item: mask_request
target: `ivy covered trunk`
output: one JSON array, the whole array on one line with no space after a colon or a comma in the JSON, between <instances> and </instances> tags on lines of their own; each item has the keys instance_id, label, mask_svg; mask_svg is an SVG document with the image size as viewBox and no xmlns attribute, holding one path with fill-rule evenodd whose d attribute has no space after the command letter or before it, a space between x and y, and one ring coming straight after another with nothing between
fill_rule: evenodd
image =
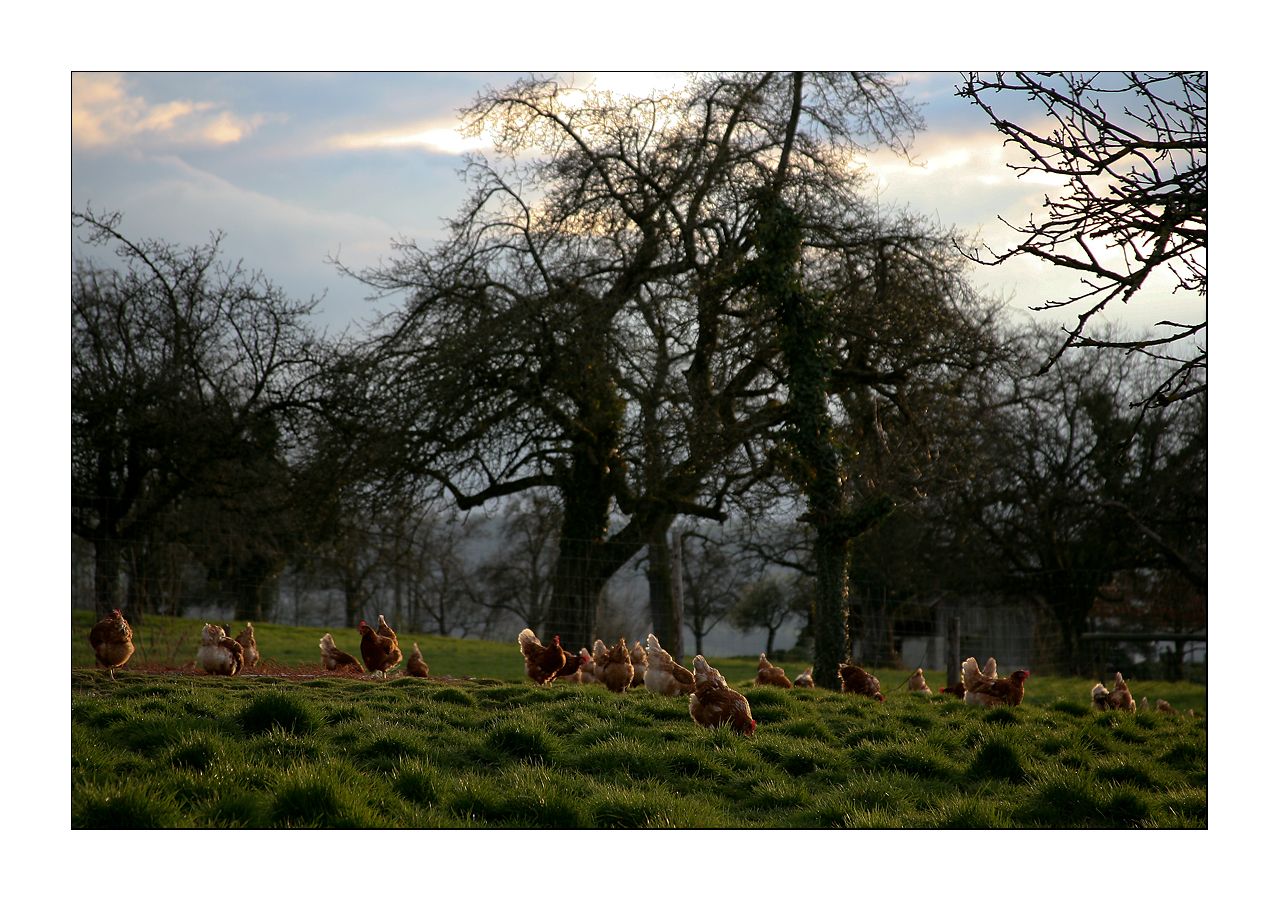
<instances>
[{"instance_id":1,"label":"ivy covered trunk","mask_svg":"<svg viewBox=\"0 0 1279 907\"><path fill-rule=\"evenodd\" d=\"M889 514L893 505L887 497L874 498L852 508L845 492L845 471L857 452L842 450L836 441L829 403L831 368L827 346L830 331L822 302L803 288L800 270L801 232L799 218L775 196L764 198L756 233L760 252L747 271L763 302L775 311L788 397L786 408L786 461L792 476L807 498L808 511L799 518L814 527L815 602L813 616L814 684L829 689L839 689L838 665L848 658L848 558L850 541Z\"/></svg>"}]
</instances>

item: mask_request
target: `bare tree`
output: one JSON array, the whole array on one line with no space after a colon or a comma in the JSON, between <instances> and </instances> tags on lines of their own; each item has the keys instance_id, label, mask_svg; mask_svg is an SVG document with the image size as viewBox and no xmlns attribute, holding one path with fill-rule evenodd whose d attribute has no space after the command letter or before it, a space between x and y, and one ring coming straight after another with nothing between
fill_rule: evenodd
<instances>
[{"instance_id":1,"label":"bare tree","mask_svg":"<svg viewBox=\"0 0 1279 907\"><path fill-rule=\"evenodd\" d=\"M290 417L303 406L317 341L302 321L317 302L294 302L262 275L221 259L218 233L206 245L184 248L157 240L130 240L120 230L121 215L72 212L72 226L91 247L110 247L120 262L112 268L82 257L72 263L71 531L95 545L95 605L100 613L122 606L120 580L124 557L162 513L170 513L183 496L217 501L223 512L248 512L259 506L288 506L288 482L280 476L297 435L290 431ZM257 590L279 559L268 539L238 565L254 575L250 581ZM250 596L242 610L260 615L261 599Z\"/></svg>"},{"instance_id":2,"label":"bare tree","mask_svg":"<svg viewBox=\"0 0 1279 907\"><path fill-rule=\"evenodd\" d=\"M770 311L749 304L735 272L755 252L756 191L784 169L784 191L816 245L837 246L876 230L874 211L859 199L854 153L879 142L903 149L922 121L893 81L874 73L811 74L796 103L793 78L769 71L695 78L683 91L637 98L573 90L553 80L532 78L482 94L462 113L466 130L495 137L497 163L475 156L467 166L473 196L451 224L450 238L429 251L401 241L390 264L354 275L381 294L408 292L405 308L389 314L351 361L350 408L338 417L357 423L374 398L378 424L362 425L387 484L446 494L464 510L535 487L554 491L564 513L549 621L570 646L588 644L604 583L679 515L724 520L733 471L728 465L747 441L779 422L781 389Z\"/></svg>"},{"instance_id":3,"label":"bare tree","mask_svg":"<svg viewBox=\"0 0 1279 907\"><path fill-rule=\"evenodd\" d=\"M713 529L708 532L683 531L681 535L683 551L684 624L694 636L694 653L704 652L705 637L730 614L753 571L746 558L741 557L731 533ZM664 648L673 651L664 638L659 636Z\"/></svg>"},{"instance_id":4,"label":"bare tree","mask_svg":"<svg viewBox=\"0 0 1279 907\"><path fill-rule=\"evenodd\" d=\"M1067 179L1067 192L1058 199L1045 195L1046 219L1012 227L1025 238L1009 251L972 250L972 259L994 265L1024 254L1080 273L1083 289L1068 298L1046 301L1038 310L1080 305L1083 311L1044 365L1045 372L1072 346L1107 346L1171 358L1179 366L1139 402L1160 407L1207 391L1207 72L1157 73L998 73L991 79L972 72L956 92L981 108L1007 140L1027 154L1030 163L1009 165L1021 176L1035 171ZM1192 323L1159 322L1165 330L1155 338L1117 340L1101 336L1089 327L1090 320L1112 302L1128 303L1156 272L1170 271L1179 290L1206 298L1203 319ZM995 110L1023 99L1042 107L1052 126L1045 129L1019 123ZM1102 253L1106 248L1120 251L1120 262L1113 266Z\"/></svg>"}]
</instances>

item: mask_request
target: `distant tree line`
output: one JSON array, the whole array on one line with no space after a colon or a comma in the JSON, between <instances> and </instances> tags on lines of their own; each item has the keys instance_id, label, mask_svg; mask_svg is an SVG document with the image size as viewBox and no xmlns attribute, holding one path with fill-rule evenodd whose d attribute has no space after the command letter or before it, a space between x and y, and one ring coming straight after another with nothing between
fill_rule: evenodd
<instances>
[{"instance_id":1,"label":"distant tree line","mask_svg":"<svg viewBox=\"0 0 1279 907\"><path fill-rule=\"evenodd\" d=\"M511 620L589 647L602 625L602 591L623 566L643 562L649 589L648 627L674 633L670 531L683 537L683 620L698 643L721 621L770 631L798 614L822 685L831 686L852 642L874 639L871 660L892 659L892 643L867 602L951 595L1015 595L1042 600L1062 628L1063 663L1075 665L1091 614L1125 588L1130 604L1173 586L1206 592L1206 394L1191 392L1204 357L1131 356L1144 342L1114 333L1054 335L1017 326L968 282L970 242L953 230L868 202L855 156L877 145L905 153L923 120L900 86L878 73L786 73L699 75L683 89L642 98L584 91L535 77L482 93L463 113L464 130L495 137L496 157L467 159L472 195L435 247L399 242L389 264L353 273L376 294L398 297L386 316L361 333L318 336L306 320L316 302L294 302L262 275L222 259L219 236L190 249L127 237L117 213L73 212L73 226L88 244L115 252L115 264L75 259L72 289L72 533L93 547L95 607L141 618L162 608L179 548L196 554L205 587L233 590L235 619L265 619L284 570L327 576L342 592L346 624L357 624L373 591L424 630L485 635ZM467 510L504 511L502 541L480 565L465 560Z\"/></svg>"}]
</instances>

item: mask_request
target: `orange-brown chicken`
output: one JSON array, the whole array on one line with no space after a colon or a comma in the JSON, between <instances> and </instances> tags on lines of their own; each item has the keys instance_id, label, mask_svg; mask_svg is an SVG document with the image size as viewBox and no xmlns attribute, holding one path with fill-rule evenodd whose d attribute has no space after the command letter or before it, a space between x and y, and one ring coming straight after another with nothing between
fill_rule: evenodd
<instances>
[{"instance_id":1,"label":"orange-brown chicken","mask_svg":"<svg viewBox=\"0 0 1279 907\"><path fill-rule=\"evenodd\" d=\"M420 651L419 644L414 642L412 652L408 657L406 664L406 670L408 675L416 677L425 678L429 676L429 666L425 661Z\"/></svg>"},{"instance_id":2,"label":"orange-brown chicken","mask_svg":"<svg viewBox=\"0 0 1279 907\"><path fill-rule=\"evenodd\" d=\"M864 670L859 666L852 664L839 664L839 673L841 680L841 692L862 695L883 702L884 698L878 679Z\"/></svg>"},{"instance_id":3,"label":"orange-brown chicken","mask_svg":"<svg viewBox=\"0 0 1279 907\"><path fill-rule=\"evenodd\" d=\"M360 652L366 668L370 674L381 673L384 680L390 669L398 665L403 656L393 632L386 636L362 620L358 628L361 635ZM384 620L379 616L379 627L386 625Z\"/></svg>"},{"instance_id":4,"label":"orange-brown chicken","mask_svg":"<svg viewBox=\"0 0 1279 907\"><path fill-rule=\"evenodd\" d=\"M1166 701L1161 699L1157 699L1156 706L1156 710L1164 713L1176 715L1181 714L1176 710ZM1191 714L1193 717L1193 710Z\"/></svg>"},{"instance_id":5,"label":"orange-brown chicken","mask_svg":"<svg viewBox=\"0 0 1279 907\"><path fill-rule=\"evenodd\" d=\"M921 667L916 669L914 673L908 680L907 685L908 692L919 692L932 695L932 691L927 684Z\"/></svg>"},{"instance_id":6,"label":"orange-brown chicken","mask_svg":"<svg viewBox=\"0 0 1279 907\"><path fill-rule=\"evenodd\" d=\"M243 652L244 668L248 669L256 666L260 659L259 652L256 642L254 629L251 622L246 622L246 628L236 636L236 641L241 645Z\"/></svg>"},{"instance_id":7,"label":"orange-brown chicken","mask_svg":"<svg viewBox=\"0 0 1279 907\"><path fill-rule=\"evenodd\" d=\"M233 676L241 671L244 663L243 648L240 643L226 635L222 627L214 624L206 624L201 635L201 644L197 654L197 661L204 670L214 675Z\"/></svg>"},{"instance_id":8,"label":"orange-brown chicken","mask_svg":"<svg viewBox=\"0 0 1279 907\"><path fill-rule=\"evenodd\" d=\"M630 653L623 637L618 643L607 651L604 658L596 660L596 677L611 691L619 693L626 692L634 677L634 666L631 661Z\"/></svg>"},{"instance_id":9,"label":"orange-brown chicken","mask_svg":"<svg viewBox=\"0 0 1279 907\"><path fill-rule=\"evenodd\" d=\"M944 695L952 695L961 699L965 698L966 690L963 680L959 679L954 685L941 688L940 693Z\"/></svg>"},{"instance_id":10,"label":"orange-brown chicken","mask_svg":"<svg viewBox=\"0 0 1279 907\"><path fill-rule=\"evenodd\" d=\"M798 674L794 681L794 687L801 688L814 689L815 687L812 677L813 665Z\"/></svg>"},{"instance_id":11,"label":"orange-brown chicken","mask_svg":"<svg viewBox=\"0 0 1279 907\"><path fill-rule=\"evenodd\" d=\"M519 633L518 640L521 651L525 659L526 675L537 684L542 685L549 683L564 670L567 658L557 634L551 646L543 646L531 629L526 628Z\"/></svg>"},{"instance_id":12,"label":"orange-brown chicken","mask_svg":"<svg viewBox=\"0 0 1279 907\"><path fill-rule=\"evenodd\" d=\"M689 714L699 727L714 728L728 722L735 731L749 737L756 727L747 698L729 687L720 672L710 666L701 654L694 657L693 673L695 678L695 688L689 699Z\"/></svg>"},{"instance_id":13,"label":"orange-brown chicken","mask_svg":"<svg viewBox=\"0 0 1279 907\"><path fill-rule=\"evenodd\" d=\"M1091 695L1094 706L1101 710L1117 710L1135 712L1137 708L1136 704L1131 695L1129 689L1120 672L1115 673L1114 690L1107 690L1103 683L1098 683L1092 688Z\"/></svg>"},{"instance_id":14,"label":"orange-brown chicken","mask_svg":"<svg viewBox=\"0 0 1279 907\"><path fill-rule=\"evenodd\" d=\"M364 669L358 659L337 647L330 633L326 633L320 640L319 645L321 652L321 663L324 669L330 671L339 671L345 673L364 674Z\"/></svg>"},{"instance_id":15,"label":"orange-brown chicken","mask_svg":"<svg viewBox=\"0 0 1279 907\"><path fill-rule=\"evenodd\" d=\"M793 684L785 675L784 669L772 665L768 660L765 653L761 652L755 682L755 686L769 685L776 686L786 689L792 688Z\"/></svg>"},{"instance_id":16,"label":"orange-brown chicken","mask_svg":"<svg viewBox=\"0 0 1279 907\"><path fill-rule=\"evenodd\" d=\"M644 648L638 641L630 651L629 655L633 668L633 677L630 684L631 687L644 686L644 678L648 664L648 659Z\"/></svg>"},{"instance_id":17,"label":"orange-brown chicken","mask_svg":"<svg viewBox=\"0 0 1279 907\"><path fill-rule=\"evenodd\" d=\"M966 690L965 701L970 701L968 697L973 697L972 701L979 705L990 707L1005 705L1016 706L1022 702L1024 694L1024 681L1030 676L1030 672L1022 670L1013 672L1009 677L1001 679L990 679L978 669L975 659L971 657L964 662L963 671ZM993 659L986 665L991 668Z\"/></svg>"},{"instance_id":18,"label":"orange-brown chicken","mask_svg":"<svg viewBox=\"0 0 1279 907\"><path fill-rule=\"evenodd\" d=\"M108 672L110 677L114 681L114 669L127 663L134 651L132 629L120 610L116 609L95 624L90 630L89 639L98 665Z\"/></svg>"},{"instance_id":19,"label":"orange-brown chicken","mask_svg":"<svg viewBox=\"0 0 1279 907\"><path fill-rule=\"evenodd\" d=\"M673 657L661 647L657 637L650 633L646 641L646 651L648 665L644 678L644 686L648 691L665 696L678 696L691 694L695 688L695 679L693 673L676 662Z\"/></svg>"}]
</instances>

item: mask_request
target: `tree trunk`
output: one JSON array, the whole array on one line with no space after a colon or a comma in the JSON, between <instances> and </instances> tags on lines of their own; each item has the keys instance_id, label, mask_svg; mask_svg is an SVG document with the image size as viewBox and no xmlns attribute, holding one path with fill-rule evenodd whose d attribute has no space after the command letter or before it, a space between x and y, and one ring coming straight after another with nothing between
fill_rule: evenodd
<instances>
[{"instance_id":1,"label":"tree trunk","mask_svg":"<svg viewBox=\"0 0 1279 907\"><path fill-rule=\"evenodd\" d=\"M848 660L847 612L847 573L848 541L819 528L814 547L815 581L816 589L813 619L813 679L816 686L837 691L840 687L838 665Z\"/></svg>"},{"instance_id":2,"label":"tree trunk","mask_svg":"<svg viewBox=\"0 0 1279 907\"><path fill-rule=\"evenodd\" d=\"M662 526L654 534L648 545L649 562L646 573L649 591L649 609L652 632L662 642L664 647L674 655L671 645L674 641L675 630L673 610L673 578L670 547L666 532L666 527Z\"/></svg>"},{"instance_id":3,"label":"tree trunk","mask_svg":"<svg viewBox=\"0 0 1279 907\"><path fill-rule=\"evenodd\" d=\"M599 575L595 567L598 557L596 541L561 537L559 555L557 559L547 623L547 637L558 635L565 651L576 652L582 647L591 648L596 635L596 627L600 597L608 577Z\"/></svg>"},{"instance_id":4,"label":"tree trunk","mask_svg":"<svg viewBox=\"0 0 1279 907\"><path fill-rule=\"evenodd\" d=\"M672 554L671 559L672 635L670 642L672 647L668 651L672 658L680 665L684 665L683 626L684 601L683 594L683 553L681 536L677 533L672 536L671 550Z\"/></svg>"}]
</instances>

